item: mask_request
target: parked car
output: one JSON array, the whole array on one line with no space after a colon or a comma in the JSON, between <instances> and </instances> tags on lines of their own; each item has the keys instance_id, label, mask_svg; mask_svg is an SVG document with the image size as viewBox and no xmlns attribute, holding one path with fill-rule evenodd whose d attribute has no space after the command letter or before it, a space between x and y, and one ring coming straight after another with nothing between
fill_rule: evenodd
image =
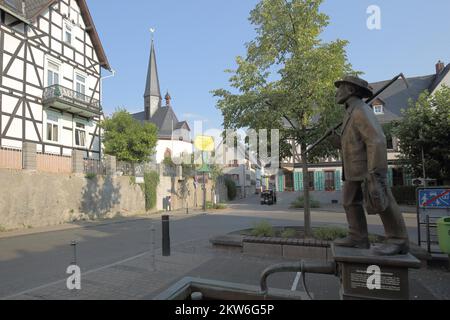
<instances>
[{"instance_id":1,"label":"parked car","mask_svg":"<svg viewBox=\"0 0 450 320\"><path fill-rule=\"evenodd\" d=\"M266 190L261 192L261 205L273 205L277 203L277 196L275 191L273 190Z\"/></svg>"}]
</instances>

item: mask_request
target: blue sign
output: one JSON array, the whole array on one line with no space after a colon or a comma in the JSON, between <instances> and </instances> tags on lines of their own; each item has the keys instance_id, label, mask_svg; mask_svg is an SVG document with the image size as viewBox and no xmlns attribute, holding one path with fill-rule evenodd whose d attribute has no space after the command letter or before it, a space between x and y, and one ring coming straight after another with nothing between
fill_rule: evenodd
<instances>
[{"instance_id":1,"label":"blue sign","mask_svg":"<svg viewBox=\"0 0 450 320\"><path fill-rule=\"evenodd\" d=\"M419 190L419 208L444 209L450 209L450 189L437 188L435 189L423 189Z\"/></svg>"}]
</instances>

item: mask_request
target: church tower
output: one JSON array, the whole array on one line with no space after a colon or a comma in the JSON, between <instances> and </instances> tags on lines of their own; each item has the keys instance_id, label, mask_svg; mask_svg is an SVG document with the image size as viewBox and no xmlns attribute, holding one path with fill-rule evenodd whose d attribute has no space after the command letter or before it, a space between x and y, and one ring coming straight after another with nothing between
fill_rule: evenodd
<instances>
[{"instance_id":1,"label":"church tower","mask_svg":"<svg viewBox=\"0 0 450 320\"><path fill-rule=\"evenodd\" d=\"M162 105L162 99L157 68L156 57L153 39L152 38L150 56L147 76L146 85L144 96L145 116L145 120L150 121L156 112Z\"/></svg>"}]
</instances>

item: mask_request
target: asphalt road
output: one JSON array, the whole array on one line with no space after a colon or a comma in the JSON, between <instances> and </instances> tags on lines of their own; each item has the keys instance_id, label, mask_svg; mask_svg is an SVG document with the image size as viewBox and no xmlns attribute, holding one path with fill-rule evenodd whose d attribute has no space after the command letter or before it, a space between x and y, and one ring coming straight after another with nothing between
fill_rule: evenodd
<instances>
[{"instance_id":1,"label":"asphalt road","mask_svg":"<svg viewBox=\"0 0 450 320\"><path fill-rule=\"evenodd\" d=\"M77 263L84 272L92 270L121 261L151 250L151 225L155 226L156 249L160 249L161 229L160 216L150 219L132 220L67 230L32 234L0 239L0 298L8 296L66 278L65 272L67 267L73 260L73 251L70 245L71 241L77 241ZM209 241L211 237L252 227L254 223L259 222L263 219L279 226L297 226L303 224L303 215L302 211L288 210L289 205L296 195L287 193L279 195L279 204L275 206L260 206L258 197L253 197L233 203L227 210L204 215L176 215L171 218L171 241L173 246L199 240ZM312 217L315 225L339 224L346 225L344 212L320 211L314 211ZM379 217L369 217L369 221L371 232L383 233ZM413 239L416 224L414 216L406 215L406 221Z\"/></svg>"}]
</instances>

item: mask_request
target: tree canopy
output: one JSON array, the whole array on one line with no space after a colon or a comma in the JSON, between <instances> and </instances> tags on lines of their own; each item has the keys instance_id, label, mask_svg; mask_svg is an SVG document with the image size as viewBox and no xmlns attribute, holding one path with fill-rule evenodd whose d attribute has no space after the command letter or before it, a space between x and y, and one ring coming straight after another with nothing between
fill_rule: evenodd
<instances>
[{"instance_id":1,"label":"tree canopy","mask_svg":"<svg viewBox=\"0 0 450 320\"><path fill-rule=\"evenodd\" d=\"M401 158L405 163L407 167L415 177L423 177L423 169L422 148L425 158L425 166L427 178L437 179L443 182L450 182L450 176L450 88L445 86L433 95L431 95L427 92L423 93L415 103L410 102L410 108L403 111L404 117L401 121L397 122L393 131L394 135L399 139L399 150L401 154Z\"/></svg>"},{"instance_id":2,"label":"tree canopy","mask_svg":"<svg viewBox=\"0 0 450 320\"><path fill-rule=\"evenodd\" d=\"M158 129L153 123L142 123L136 120L125 110L120 109L114 113L112 117L102 121L101 126L104 131L104 139L105 153L111 155L116 156L117 160L137 163L149 161L154 154L157 143Z\"/></svg>"},{"instance_id":3,"label":"tree canopy","mask_svg":"<svg viewBox=\"0 0 450 320\"><path fill-rule=\"evenodd\" d=\"M226 70L231 73L230 84L234 92L222 88L212 92L218 98L217 107L222 111L225 129L247 128L256 129L279 129L281 134L281 150L283 156L290 156L291 147L283 142L291 139L302 145L307 145L313 142L331 126L342 121L342 107L336 106L334 99L335 91L334 82L345 74L351 72L351 67L347 61L345 49L347 42L343 40L325 42L319 37L329 22L329 17L318 10L323 0L263 0L251 11L249 20L255 26L257 37L247 44L247 54L245 58L240 56L236 58L237 70ZM326 143L311 156L326 156L334 154L336 150Z\"/></svg>"}]
</instances>

